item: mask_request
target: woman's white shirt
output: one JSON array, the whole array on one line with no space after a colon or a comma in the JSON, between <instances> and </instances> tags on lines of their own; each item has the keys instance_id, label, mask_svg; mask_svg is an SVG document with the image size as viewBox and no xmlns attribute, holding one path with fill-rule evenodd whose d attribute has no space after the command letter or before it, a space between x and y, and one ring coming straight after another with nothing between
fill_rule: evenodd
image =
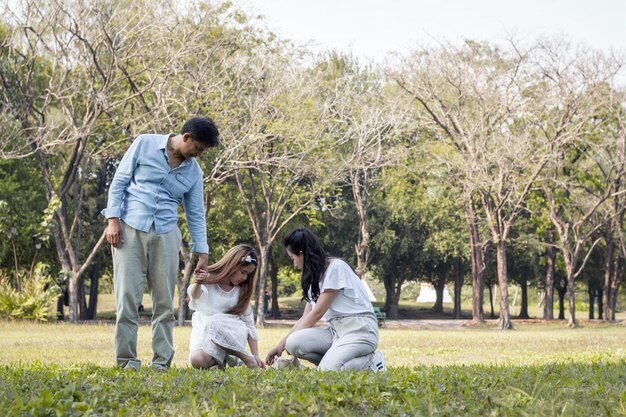
<instances>
[{"instance_id":1,"label":"woman's white shirt","mask_svg":"<svg viewBox=\"0 0 626 417\"><path fill-rule=\"evenodd\" d=\"M327 321L333 318L373 312L373 307L370 301L364 285L361 280L347 263L341 259L337 258L333 258L330 262L320 283L320 294L329 289L338 290L337 294L322 319ZM310 303L315 306L315 301Z\"/></svg>"}]
</instances>

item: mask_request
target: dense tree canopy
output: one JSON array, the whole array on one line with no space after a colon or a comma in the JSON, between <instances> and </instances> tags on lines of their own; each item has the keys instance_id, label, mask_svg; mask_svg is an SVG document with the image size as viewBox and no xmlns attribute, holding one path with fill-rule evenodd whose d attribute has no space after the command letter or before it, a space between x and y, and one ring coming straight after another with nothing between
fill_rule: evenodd
<instances>
[{"instance_id":1,"label":"dense tree canopy","mask_svg":"<svg viewBox=\"0 0 626 417\"><path fill-rule=\"evenodd\" d=\"M260 313L264 288L279 286L276 275L285 255L271 250L290 226L306 225L314 229L334 255L347 259L364 279L381 281L386 289L385 310L395 318L404 282L431 282L439 291L447 283L455 283L455 302L460 310L460 287L466 283L473 285L473 320L483 321L482 305L485 276L497 279L501 328L511 328L508 284L540 288L551 311L553 288L567 288L570 325L575 325L576 291L586 285L607 320L614 317L617 296L626 273L625 195L626 143L624 86L617 84L624 60L560 41L511 42L507 47L469 41L414 50L389 67L367 65L335 51L315 56L255 26L254 21L228 2L67 1L19 0L0 10L0 122L4 131L0 144L0 284L17 288L32 275L35 262L43 262L67 291L71 320L94 317L100 276L110 275L111 261L103 242L104 220L100 214L115 167L129 144L140 132L176 132L188 116L207 115L216 121L223 137L221 146L198 159L204 171L209 243L214 261L234 243L249 242L256 245L262 258L257 303ZM182 295L190 279L192 257L182 248L183 271L179 283Z\"/></svg>"}]
</instances>

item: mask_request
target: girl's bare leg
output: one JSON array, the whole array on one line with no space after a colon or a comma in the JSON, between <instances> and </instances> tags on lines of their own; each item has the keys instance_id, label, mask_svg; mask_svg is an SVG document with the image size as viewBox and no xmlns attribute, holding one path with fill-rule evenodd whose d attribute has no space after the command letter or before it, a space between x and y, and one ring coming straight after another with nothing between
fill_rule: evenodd
<instances>
[{"instance_id":1,"label":"girl's bare leg","mask_svg":"<svg viewBox=\"0 0 626 417\"><path fill-rule=\"evenodd\" d=\"M212 367L218 364L216 360L205 352L201 350L197 350L192 352L190 356L190 362L192 367L196 368L207 369Z\"/></svg>"},{"instance_id":2,"label":"girl's bare leg","mask_svg":"<svg viewBox=\"0 0 626 417\"><path fill-rule=\"evenodd\" d=\"M247 355L241 352L232 350L219 345L213 340L213 344L214 343L219 346L223 349L229 354L237 357L243 361L245 365L249 368L259 368L259 366L256 361L254 357L251 355Z\"/></svg>"}]
</instances>

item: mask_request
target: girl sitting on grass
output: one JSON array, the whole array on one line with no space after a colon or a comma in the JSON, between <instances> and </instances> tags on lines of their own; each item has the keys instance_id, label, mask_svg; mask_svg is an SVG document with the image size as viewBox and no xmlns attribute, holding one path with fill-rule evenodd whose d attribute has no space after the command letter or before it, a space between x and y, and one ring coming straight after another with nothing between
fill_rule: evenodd
<instances>
[{"instance_id":1,"label":"girl sitting on grass","mask_svg":"<svg viewBox=\"0 0 626 417\"><path fill-rule=\"evenodd\" d=\"M207 272L196 273L194 284L190 285L187 292L190 298L189 307L193 310L189 360L193 367L206 369L215 366L223 367L225 362L231 365L236 364L238 358L249 368L266 367L258 353L258 337L250 305L257 274L257 256L254 248L248 245L237 245L229 250L221 260L207 267ZM246 341L250 348L250 353L246 349Z\"/></svg>"}]
</instances>

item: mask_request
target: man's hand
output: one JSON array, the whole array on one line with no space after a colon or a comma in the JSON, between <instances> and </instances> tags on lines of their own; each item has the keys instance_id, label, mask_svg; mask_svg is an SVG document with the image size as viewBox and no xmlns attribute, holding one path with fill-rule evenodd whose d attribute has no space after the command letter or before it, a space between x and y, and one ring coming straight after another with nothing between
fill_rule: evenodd
<instances>
[{"instance_id":1,"label":"man's hand","mask_svg":"<svg viewBox=\"0 0 626 417\"><path fill-rule=\"evenodd\" d=\"M120 247L124 243L123 234L121 228L120 222L118 218L108 218L108 225L106 229L106 238L108 242L114 247Z\"/></svg>"},{"instance_id":2,"label":"man's hand","mask_svg":"<svg viewBox=\"0 0 626 417\"><path fill-rule=\"evenodd\" d=\"M197 265L194 271L197 274L203 272L207 272L208 264L208 254L199 254Z\"/></svg>"}]
</instances>

